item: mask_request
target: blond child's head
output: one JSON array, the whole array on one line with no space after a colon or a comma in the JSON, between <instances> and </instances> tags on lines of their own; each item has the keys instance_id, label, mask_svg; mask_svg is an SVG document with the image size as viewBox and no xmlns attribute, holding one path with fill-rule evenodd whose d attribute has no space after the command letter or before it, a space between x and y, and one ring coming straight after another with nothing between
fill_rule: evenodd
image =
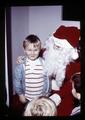
<instances>
[{"instance_id":1,"label":"blond child's head","mask_svg":"<svg viewBox=\"0 0 85 120\"><path fill-rule=\"evenodd\" d=\"M32 34L28 36L27 36L23 42L23 45L24 51L27 56L30 60L34 60L38 58L39 56L39 55L41 48L41 42L39 38L40 37L35 36L37 35Z\"/></svg>"},{"instance_id":2,"label":"blond child's head","mask_svg":"<svg viewBox=\"0 0 85 120\"><path fill-rule=\"evenodd\" d=\"M56 109L56 105L50 98L44 97L39 97L41 98L37 98L33 100L29 103L28 104L24 113L24 116L55 116Z\"/></svg>"}]
</instances>

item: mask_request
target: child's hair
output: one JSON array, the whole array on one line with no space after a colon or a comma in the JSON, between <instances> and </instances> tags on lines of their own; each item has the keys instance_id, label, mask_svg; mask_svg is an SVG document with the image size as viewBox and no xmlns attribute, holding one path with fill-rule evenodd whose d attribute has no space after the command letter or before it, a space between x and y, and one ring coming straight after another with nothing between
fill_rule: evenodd
<instances>
[{"instance_id":1,"label":"child's hair","mask_svg":"<svg viewBox=\"0 0 85 120\"><path fill-rule=\"evenodd\" d=\"M80 93L80 72L73 74L71 78L71 79L74 83L74 87L76 90L76 92Z\"/></svg>"},{"instance_id":2,"label":"child's hair","mask_svg":"<svg viewBox=\"0 0 85 120\"><path fill-rule=\"evenodd\" d=\"M33 34L32 34L28 36L27 36L23 42L23 46L24 50L29 44L29 43L33 43L34 45L34 47L39 47L40 49L41 45L41 42L38 36Z\"/></svg>"},{"instance_id":3,"label":"child's hair","mask_svg":"<svg viewBox=\"0 0 85 120\"><path fill-rule=\"evenodd\" d=\"M55 104L51 99L44 96L37 98L33 100L29 103L28 104L24 113L24 116L55 116L56 106Z\"/></svg>"}]
</instances>

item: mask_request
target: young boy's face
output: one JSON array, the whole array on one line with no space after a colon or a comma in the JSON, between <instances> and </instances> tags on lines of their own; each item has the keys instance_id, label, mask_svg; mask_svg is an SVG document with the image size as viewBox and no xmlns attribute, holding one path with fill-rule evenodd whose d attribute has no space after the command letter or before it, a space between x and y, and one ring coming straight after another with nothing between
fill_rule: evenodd
<instances>
[{"instance_id":1,"label":"young boy's face","mask_svg":"<svg viewBox=\"0 0 85 120\"><path fill-rule=\"evenodd\" d=\"M34 60L37 59L38 55L39 57L40 50L40 46L35 43L29 43L27 47L25 48L25 52L27 56L30 60Z\"/></svg>"}]
</instances>

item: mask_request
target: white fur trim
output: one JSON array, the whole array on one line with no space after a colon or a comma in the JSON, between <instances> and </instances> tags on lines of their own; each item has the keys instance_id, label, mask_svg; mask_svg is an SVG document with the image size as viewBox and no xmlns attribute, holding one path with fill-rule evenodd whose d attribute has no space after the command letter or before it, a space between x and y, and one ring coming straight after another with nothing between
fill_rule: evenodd
<instances>
[{"instance_id":1,"label":"white fur trim","mask_svg":"<svg viewBox=\"0 0 85 120\"><path fill-rule=\"evenodd\" d=\"M53 35L52 38L54 41L55 45L65 48L73 48L69 42L65 39L63 39L55 38Z\"/></svg>"},{"instance_id":2,"label":"white fur trim","mask_svg":"<svg viewBox=\"0 0 85 120\"><path fill-rule=\"evenodd\" d=\"M53 95L48 98L51 98L55 103L57 107L61 102L61 99L59 95L55 93L54 95L53 93Z\"/></svg>"},{"instance_id":3,"label":"white fur trim","mask_svg":"<svg viewBox=\"0 0 85 120\"><path fill-rule=\"evenodd\" d=\"M52 80L52 90L59 90L61 89L57 86L56 81L57 80Z\"/></svg>"},{"instance_id":4,"label":"white fur trim","mask_svg":"<svg viewBox=\"0 0 85 120\"><path fill-rule=\"evenodd\" d=\"M72 59L75 60L79 57L78 54L77 49L73 49L72 52Z\"/></svg>"}]
</instances>

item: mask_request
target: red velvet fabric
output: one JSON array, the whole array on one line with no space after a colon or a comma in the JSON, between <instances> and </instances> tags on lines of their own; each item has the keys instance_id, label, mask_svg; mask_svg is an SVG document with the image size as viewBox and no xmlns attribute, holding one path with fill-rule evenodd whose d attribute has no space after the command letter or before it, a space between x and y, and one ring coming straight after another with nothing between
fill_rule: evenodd
<instances>
[{"instance_id":1,"label":"red velvet fabric","mask_svg":"<svg viewBox=\"0 0 85 120\"><path fill-rule=\"evenodd\" d=\"M66 73L66 77L62 86L59 91L52 91L52 94L55 93L59 94L62 100L60 104L57 108L56 115L59 116L69 116L70 115L72 110L74 107L74 98L71 92L72 88L72 85L70 79L73 74L77 72L80 72L80 62L79 61L75 61L75 63L71 63L71 64L67 66Z\"/></svg>"},{"instance_id":2,"label":"red velvet fabric","mask_svg":"<svg viewBox=\"0 0 85 120\"><path fill-rule=\"evenodd\" d=\"M59 94L61 98L61 102L59 106L57 107L56 116L69 116L74 106L73 105L74 101L74 97L73 97L71 92L72 88L72 86L70 82L71 81L66 81L64 85L63 86L60 91L55 91L53 92Z\"/></svg>"}]
</instances>

